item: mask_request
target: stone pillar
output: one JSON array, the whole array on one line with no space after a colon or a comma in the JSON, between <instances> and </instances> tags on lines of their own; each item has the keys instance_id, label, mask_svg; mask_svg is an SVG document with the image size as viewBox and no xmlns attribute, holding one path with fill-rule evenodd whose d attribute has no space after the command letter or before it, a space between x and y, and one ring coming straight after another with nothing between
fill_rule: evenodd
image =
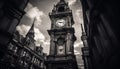
<instances>
[{"instance_id":1,"label":"stone pillar","mask_svg":"<svg viewBox=\"0 0 120 69\"><path fill-rule=\"evenodd\" d=\"M55 53L55 46L54 37L54 33L51 33L51 37L50 44L50 55L54 55Z\"/></svg>"},{"instance_id":2,"label":"stone pillar","mask_svg":"<svg viewBox=\"0 0 120 69\"><path fill-rule=\"evenodd\" d=\"M72 40L71 35L68 31L67 36L66 48L67 46L66 51L66 53L69 54L71 53L71 38Z\"/></svg>"},{"instance_id":3,"label":"stone pillar","mask_svg":"<svg viewBox=\"0 0 120 69\"><path fill-rule=\"evenodd\" d=\"M90 54L89 49L88 42L87 41L87 37L85 31L84 31L81 23L82 34L81 39L83 42L84 47L82 47L82 51L83 55L82 56L84 63L84 68L87 69L91 69L91 65L90 56L89 52Z\"/></svg>"}]
</instances>

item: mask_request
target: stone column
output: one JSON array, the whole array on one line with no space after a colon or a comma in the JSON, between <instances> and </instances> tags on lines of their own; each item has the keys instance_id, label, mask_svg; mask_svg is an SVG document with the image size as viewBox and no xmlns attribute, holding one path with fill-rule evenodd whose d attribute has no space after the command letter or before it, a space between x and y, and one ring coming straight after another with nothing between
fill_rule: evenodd
<instances>
[{"instance_id":1,"label":"stone column","mask_svg":"<svg viewBox=\"0 0 120 69\"><path fill-rule=\"evenodd\" d=\"M55 46L54 37L54 33L51 33L51 37L50 44L50 55L54 55L55 53Z\"/></svg>"},{"instance_id":2,"label":"stone column","mask_svg":"<svg viewBox=\"0 0 120 69\"><path fill-rule=\"evenodd\" d=\"M70 54L71 52L70 47L71 49L71 35L68 31L67 35L67 39L66 46L66 50L67 54Z\"/></svg>"}]
</instances>

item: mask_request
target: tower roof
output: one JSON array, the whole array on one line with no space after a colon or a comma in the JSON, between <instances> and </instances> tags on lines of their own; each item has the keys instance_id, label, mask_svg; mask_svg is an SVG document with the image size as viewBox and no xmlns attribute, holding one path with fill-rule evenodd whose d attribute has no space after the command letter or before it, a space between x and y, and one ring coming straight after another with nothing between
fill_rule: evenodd
<instances>
[{"instance_id":1,"label":"tower roof","mask_svg":"<svg viewBox=\"0 0 120 69\"><path fill-rule=\"evenodd\" d=\"M61 0L55 5L54 6L54 7L52 11L53 13L57 12L61 12L70 11L70 9L68 5L68 2L64 1L66 0Z\"/></svg>"},{"instance_id":2,"label":"tower roof","mask_svg":"<svg viewBox=\"0 0 120 69\"><path fill-rule=\"evenodd\" d=\"M61 1L56 4L58 5L62 4L66 4L68 3L64 0L59 0Z\"/></svg>"},{"instance_id":3,"label":"tower roof","mask_svg":"<svg viewBox=\"0 0 120 69\"><path fill-rule=\"evenodd\" d=\"M60 0L60 2L65 2L65 0Z\"/></svg>"}]
</instances>

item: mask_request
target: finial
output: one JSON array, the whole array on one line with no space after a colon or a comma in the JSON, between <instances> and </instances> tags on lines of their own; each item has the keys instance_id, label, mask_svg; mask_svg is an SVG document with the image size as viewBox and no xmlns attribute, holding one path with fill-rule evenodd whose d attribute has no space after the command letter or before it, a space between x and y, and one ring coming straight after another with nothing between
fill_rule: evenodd
<instances>
[{"instance_id":1,"label":"finial","mask_svg":"<svg viewBox=\"0 0 120 69\"><path fill-rule=\"evenodd\" d=\"M86 36L86 33L83 28L82 23L81 25L82 35L85 36Z\"/></svg>"},{"instance_id":2,"label":"finial","mask_svg":"<svg viewBox=\"0 0 120 69\"><path fill-rule=\"evenodd\" d=\"M60 0L60 2L64 2L66 0Z\"/></svg>"},{"instance_id":3,"label":"finial","mask_svg":"<svg viewBox=\"0 0 120 69\"><path fill-rule=\"evenodd\" d=\"M81 28L82 32L84 32L82 24L81 23Z\"/></svg>"}]
</instances>

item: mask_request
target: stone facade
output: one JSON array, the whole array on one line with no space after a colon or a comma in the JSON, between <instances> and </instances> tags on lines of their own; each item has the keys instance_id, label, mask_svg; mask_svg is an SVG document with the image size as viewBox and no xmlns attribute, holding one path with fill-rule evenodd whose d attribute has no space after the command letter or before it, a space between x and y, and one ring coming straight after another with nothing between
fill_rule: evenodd
<instances>
[{"instance_id":1,"label":"stone facade","mask_svg":"<svg viewBox=\"0 0 120 69\"><path fill-rule=\"evenodd\" d=\"M23 37L23 36L18 33L20 32L16 32L14 35L14 37L10 43L9 44L7 48L7 51L5 55L1 60L1 62L0 60L2 66L0 66L0 68L5 69L9 69L7 68L12 69L45 69L45 65L44 63L46 59L46 55L47 54L43 53L43 49L40 45L40 47L36 47L34 43L34 45L32 44L33 47L31 49L30 44L33 43L34 40L32 39L28 39L28 37L30 37L34 35L35 34L32 34L26 37ZM33 24L32 26L27 35L33 30ZM27 41L32 41L27 43L26 44L26 40L27 38ZM36 49L33 49L34 48Z\"/></svg>"}]
</instances>

